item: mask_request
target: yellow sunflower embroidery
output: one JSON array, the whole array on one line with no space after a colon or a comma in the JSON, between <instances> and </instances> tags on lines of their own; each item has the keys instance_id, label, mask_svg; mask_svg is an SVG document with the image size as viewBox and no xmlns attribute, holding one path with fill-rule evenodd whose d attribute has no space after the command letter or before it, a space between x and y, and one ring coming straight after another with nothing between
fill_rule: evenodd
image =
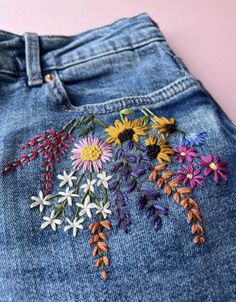
<instances>
[{"instance_id":1,"label":"yellow sunflower embroidery","mask_svg":"<svg viewBox=\"0 0 236 302\"><path fill-rule=\"evenodd\" d=\"M122 123L119 119L114 122L114 126L109 126L109 127L105 129L105 131L108 135L109 136L107 140L108 143L114 143L114 145L118 145L128 140L133 140L136 142L140 141L139 140L139 136L144 136L146 135L146 131L151 129L147 126L142 125L142 122L138 119L132 120L134 121L129 121L127 117L125 117L123 122Z\"/></svg>"},{"instance_id":2,"label":"yellow sunflower embroidery","mask_svg":"<svg viewBox=\"0 0 236 302\"><path fill-rule=\"evenodd\" d=\"M157 129L159 134L164 134L173 133L176 129L177 128L175 119L172 117L169 119L168 119L164 117L160 117L162 118L155 116L154 115L153 119L155 122L155 123L152 127L153 129Z\"/></svg>"},{"instance_id":3,"label":"yellow sunflower embroidery","mask_svg":"<svg viewBox=\"0 0 236 302\"><path fill-rule=\"evenodd\" d=\"M174 153L172 149L166 140L160 139L159 140L154 136L156 135L151 134L147 140L145 140L145 144L147 147L147 155L152 159L157 159L162 165L163 161L166 161L171 162L172 160L171 155L175 154Z\"/></svg>"}]
</instances>

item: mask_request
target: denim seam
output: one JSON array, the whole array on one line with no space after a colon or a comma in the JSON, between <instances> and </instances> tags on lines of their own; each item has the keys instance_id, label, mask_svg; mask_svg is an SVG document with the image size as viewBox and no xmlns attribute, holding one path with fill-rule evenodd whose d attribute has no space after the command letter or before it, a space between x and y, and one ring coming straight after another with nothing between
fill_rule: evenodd
<instances>
[{"instance_id":1,"label":"denim seam","mask_svg":"<svg viewBox=\"0 0 236 302\"><path fill-rule=\"evenodd\" d=\"M64 99L63 95L59 92L60 93L56 93L52 87L50 85L51 84L47 85L47 86L53 97L53 101L65 111L69 110L68 109L68 107L64 104L63 103L63 99Z\"/></svg>"},{"instance_id":2,"label":"denim seam","mask_svg":"<svg viewBox=\"0 0 236 302\"><path fill-rule=\"evenodd\" d=\"M88 114L92 114L101 115L114 112L120 110L124 108L128 108L137 106L150 105L165 101L191 88L195 86L200 88L201 84L196 80L194 81L189 77L185 77L157 91L145 96L141 96L125 97L119 99L115 99L103 103L90 105L83 105L80 107L76 107L71 104L71 106L63 106L62 109L68 112L78 112L76 113L85 112ZM193 81L192 83L185 83L189 80ZM182 87L180 87L181 83L184 83ZM111 109L107 108L111 105ZM162 97L163 92L165 94Z\"/></svg>"}]
</instances>

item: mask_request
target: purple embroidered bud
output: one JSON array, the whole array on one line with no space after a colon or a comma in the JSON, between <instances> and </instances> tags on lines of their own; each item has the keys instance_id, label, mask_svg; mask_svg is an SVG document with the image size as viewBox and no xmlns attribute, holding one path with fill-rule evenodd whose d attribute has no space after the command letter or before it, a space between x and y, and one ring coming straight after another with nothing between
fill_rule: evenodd
<instances>
[{"instance_id":1,"label":"purple embroidered bud","mask_svg":"<svg viewBox=\"0 0 236 302\"><path fill-rule=\"evenodd\" d=\"M110 191L115 190L116 190L119 184L119 182L115 180L111 181L110 181L108 185L109 190L112 190Z\"/></svg>"},{"instance_id":2,"label":"purple embroidered bud","mask_svg":"<svg viewBox=\"0 0 236 302\"><path fill-rule=\"evenodd\" d=\"M137 178L145 174L146 172L146 170L144 169L138 169L134 170L131 174L133 176Z\"/></svg>"},{"instance_id":3,"label":"purple embroidered bud","mask_svg":"<svg viewBox=\"0 0 236 302\"><path fill-rule=\"evenodd\" d=\"M156 231L159 231L161 229L162 225L162 220L160 216L157 216L154 220L154 227Z\"/></svg>"},{"instance_id":4,"label":"purple embroidered bud","mask_svg":"<svg viewBox=\"0 0 236 302\"><path fill-rule=\"evenodd\" d=\"M123 229L125 233L128 233L130 229L131 222L129 213L127 211L119 209L118 208L115 212L115 217L116 225L122 229Z\"/></svg>"},{"instance_id":5,"label":"purple embroidered bud","mask_svg":"<svg viewBox=\"0 0 236 302\"><path fill-rule=\"evenodd\" d=\"M137 181L136 180L132 180L132 181L128 183L127 190L128 193L132 192L136 187L137 185Z\"/></svg>"},{"instance_id":6,"label":"purple embroidered bud","mask_svg":"<svg viewBox=\"0 0 236 302\"><path fill-rule=\"evenodd\" d=\"M146 210L147 217L149 218L155 214L156 212L155 208L152 204L152 206L149 206Z\"/></svg>"},{"instance_id":7,"label":"purple embroidered bud","mask_svg":"<svg viewBox=\"0 0 236 302\"><path fill-rule=\"evenodd\" d=\"M128 142L127 140L127 146L126 144L127 150L132 150L134 146L134 141L133 140L129 140Z\"/></svg>"},{"instance_id":8,"label":"purple embroidered bud","mask_svg":"<svg viewBox=\"0 0 236 302\"><path fill-rule=\"evenodd\" d=\"M168 208L158 205L154 205L154 208L159 211L159 213L163 214L164 215L168 215Z\"/></svg>"},{"instance_id":9,"label":"purple embroidered bud","mask_svg":"<svg viewBox=\"0 0 236 302\"><path fill-rule=\"evenodd\" d=\"M123 192L119 191L117 191L117 196L118 206L120 207L124 207L126 205L127 197Z\"/></svg>"},{"instance_id":10,"label":"purple embroidered bud","mask_svg":"<svg viewBox=\"0 0 236 302\"><path fill-rule=\"evenodd\" d=\"M147 196L150 199L155 200L161 197L160 193L153 190L153 189L145 187L142 187L140 190L140 192Z\"/></svg>"},{"instance_id":11,"label":"purple embroidered bud","mask_svg":"<svg viewBox=\"0 0 236 302\"><path fill-rule=\"evenodd\" d=\"M114 154L114 160L116 161L120 159L123 153L123 149L121 148L119 148Z\"/></svg>"},{"instance_id":12,"label":"purple embroidered bud","mask_svg":"<svg viewBox=\"0 0 236 302\"><path fill-rule=\"evenodd\" d=\"M117 173L118 171L124 164L123 162L119 162L115 164L114 164L110 171L114 173Z\"/></svg>"},{"instance_id":13,"label":"purple embroidered bud","mask_svg":"<svg viewBox=\"0 0 236 302\"><path fill-rule=\"evenodd\" d=\"M136 203L136 206L138 210L143 210L147 204L148 202L148 200L146 196L142 196L143 195L139 196L139 197Z\"/></svg>"},{"instance_id":14,"label":"purple embroidered bud","mask_svg":"<svg viewBox=\"0 0 236 302\"><path fill-rule=\"evenodd\" d=\"M125 157L128 162L132 163L136 163L137 161L137 156L136 156L132 154L126 154Z\"/></svg>"},{"instance_id":15,"label":"purple embroidered bud","mask_svg":"<svg viewBox=\"0 0 236 302\"><path fill-rule=\"evenodd\" d=\"M139 143L135 143L136 148L141 151L144 152L146 151L146 146L142 145L144 144Z\"/></svg>"}]
</instances>

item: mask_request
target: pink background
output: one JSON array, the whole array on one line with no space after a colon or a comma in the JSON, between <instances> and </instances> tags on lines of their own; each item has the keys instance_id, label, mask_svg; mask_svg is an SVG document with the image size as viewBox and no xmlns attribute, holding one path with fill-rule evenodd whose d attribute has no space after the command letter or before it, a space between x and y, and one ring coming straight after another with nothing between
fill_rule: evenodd
<instances>
[{"instance_id":1,"label":"pink background","mask_svg":"<svg viewBox=\"0 0 236 302\"><path fill-rule=\"evenodd\" d=\"M26 31L41 34L55 34L70 35L111 23L117 19L136 15L142 12L147 12L159 25L169 44L178 56L182 57L190 70L201 81L232 120L236 123L236 59L236 0L113 0L0 0L0 29L20 34Z\"/></svg>"}]
</instances>

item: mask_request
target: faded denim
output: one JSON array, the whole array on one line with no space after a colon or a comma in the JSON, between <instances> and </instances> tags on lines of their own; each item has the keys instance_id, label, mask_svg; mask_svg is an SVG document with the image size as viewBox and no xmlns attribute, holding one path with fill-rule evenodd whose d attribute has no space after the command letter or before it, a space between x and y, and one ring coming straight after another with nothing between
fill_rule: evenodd
<instances>
[{"instance_id":1,"label":"faded denim","mask_svg":"<svg viewBox=\"0 0 236 302\"><path fill-rule=\"evenodd\" d=\"M43 231L39 229L41 218L36 211L29 211L30 198L39 188L39 162L35 161L29 166L0 178L0 301L148 301L236 301L236 254L235 250L236 234L235 230L236 188L236 127L200 83L168 46L158 26L145 14L120 20L110 25L74 36L39 36L33 33L26 33L22 36L0 30L0 149L1 169L4 163L18 156L18 147L29 138L48 129L58 129L71 119L90 114L96 115L111 125L118 116L118 111L124 108L132 108L138 117L140 108L145 106L161 116L174 116L181 128L193 131L204 131L208 133L207 144L201 147L202 152L216 154L228 161L229 181L216 186L208 183L194 194L200 203L206 231L206 243L201 246L193 246L184 210L172 201L164 198L170 212L160 232L156 233L146 219L140 216L134 207L134 198L130 199L128 206L132 216L132 228L128 235L119 230L113 231L109 238L110 252L112 256L109 278L106 282L98 278L88 242L89 236L85 231L75 239L64 232ZM64 158L58 169L58 173L68 164ZM45 74L52 74L54 79L48 82L44 80ZM105 133L95 133L104 138Z\"/></svg>"}]
</instances>

